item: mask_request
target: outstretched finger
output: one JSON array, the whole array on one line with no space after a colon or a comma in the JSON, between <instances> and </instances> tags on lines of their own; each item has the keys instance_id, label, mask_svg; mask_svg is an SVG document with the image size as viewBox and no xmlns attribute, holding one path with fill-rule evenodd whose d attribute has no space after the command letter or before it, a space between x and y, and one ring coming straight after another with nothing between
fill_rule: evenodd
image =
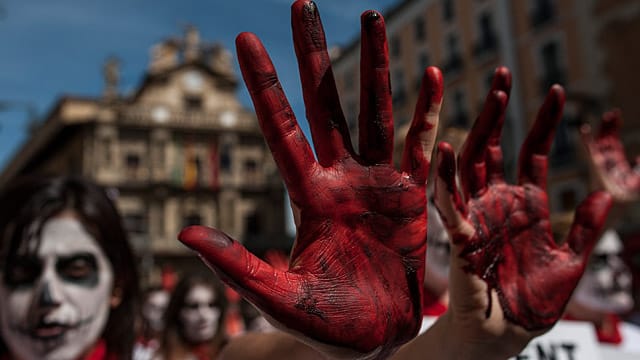
<instances>
[{"instance_id":1,"label":"outstretched finger","mask_svg":"<svg viewBox=\"0 0 640 360\"><path fill-rule=\"evenodd\" d=\"M554 137L557 125L561 121L565 99L564 89L559 85L553 85L549 91L543 104L539 111L535 122L523 144L520 153L518 170L519 172L518 178L520 184L531 183L546 191L547 180L548 154L550 150Z\"/></svg>"},{"instance_id":2,"label":"outstretched finger","mask_svg":"<svg viewBox=\"0 0 640 360\"><path fill-rule=\"evenodd\" d=\"M251 253L239 243L223 233L215 229L202 226L191 226L182 230L178 236L179 240L188 247L197 252L200 258L228 285L238 292L244 297L270 315L282 312L286 304L291 304L295 302L299 281L299 276L273 267Z\"/></svg>"},{"instance_id":3,"label":"outstretched finger","mask_svg":"<svg viewBox=\"0 0 640 360\"><path fill-rule=\"evenodd\" d=\"M309 122L318 161L323 166L328 167L336 160L341 159L353 152L347 124L342 111L328 52L324 30L321 21L319 11L315 3L309 0L299 0L291 5L291 18L294 46L297 58L307 118Z\"/></svg>"},{"instance_id":4,"label":"outstretched finger","mask_svg":"<svg viewBox=\"0 0 640 360\"><path fill-rule=\"evenodd\" d=\"M430 163L438 128L439 119L439 115L442 103L443 91L443 80L441 71L435 67L429 67L424 71L419 97L416 106L412 123L408 131L405 143L401 166L402 171L411 175L414 180L418 183L425 183L429 173Z\"/></svg>"},{"instance_id":5,"label":"outstretched finger","mask_svg":"<svg viewBox=\"0 0 640 360\"><path fill-rule=\"evenodd\" d=\"M243 77L250 93L263 134L287 186L290 195L293 202L300 203L302 197L307 193L308 175L316 165L315 157L306 139L295 118L294 113L287 100L277 76L275 69L267 53L259 39L252 33L242 33L236 38L236 43L239 62Z\"/></svg>"},{"instance_id":6,"label":"outstretched finger","mask_svg":"<svg viewBox=\"0 0 640 360\"><path fill-rule=\"evenodd\" d=\"M488 95L485 101L484 106L480 115L473 125L471 130L464 144L461 152L459 161L460 177L465 198L467 199L480 193L486 189L487 179L485 156L487 149L488 142L495 127L499 125L504 116L507 102L507 96L505 92L501 91L492 91Z\"/></svg>"},{"instance_id":7,"label":"outstretched finger","mask_svg":"<svg viewBox=\"0 0 640 360\"><path fill-rule=\"evenodd\" d=\"M437 161L437 173L435 187L435 203L440 215L442 221L452 237L457 236L463 228L467 214L467 207L459 192L456 180L456 173L455 154L451 145L445 142L438 143Z\"/></svg>"},{"instance_id":8,"label":"outstretched finger","mask_svg":"<svg viewBox=\"0 0 640 360\"><path fill-rule=\"evenodd\" d=\"M567 244L578 256L582 256L584 263L588 260L592 250L604 228L608 213L612 205L612 198L609 193L602 191L591 193L576 209L574 220L568 235Z\"/></svg>"},{"instance_id":9,"label":"outstretched finger","mask_svg":"<svg viewBox=\"0 0 640 360\"><path fill-rule=\"evenodd\" d=\"M362 160L367 164L392 164L393 152L393 122L390 79L389 72L388 49L384 19L378 12L371 10L362 14L361 21L360 87L361 91L360 100L359 129L359 150Z\"/></svg>"},{"instance_id":10,"label":"outstretched finger","mask_svg":"<svg viewBox=\"0 0 640 360\"><path fill-rule=\"evenodd\" d=\"M501 145L501 137L505 116L504 112L494 127L489 139L485 157L488 181L493 184L502 183L504 182L504 172L503 155ZM495 71L491 87L491 91L501 91L505 93L508 100L511 89L512 78L511 73L508 68L503 66L497 68Z\"/></svg>"}]
</instances>

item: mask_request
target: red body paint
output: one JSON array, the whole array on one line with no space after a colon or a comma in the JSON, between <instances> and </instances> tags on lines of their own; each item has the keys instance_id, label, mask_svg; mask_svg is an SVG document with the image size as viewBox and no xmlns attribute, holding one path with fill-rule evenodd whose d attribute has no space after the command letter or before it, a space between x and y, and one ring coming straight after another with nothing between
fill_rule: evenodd
<instances>
[{"instance_id":1,"label":"red body paint","mask_svg":"<svg viewBox=\"0 0 640 360\"><path fill-rule=\"evenodd\" d=\"M569 299L583 272L588 257L603 227L611 202L611 196L602 192L592 194L579 206L567 241L560 246L554 241L549 220L549 208L546 190L547 158L556 127L562 116L565 92L558 85L552 87L522 148L519 160L519 185L508 185L504 179L502 156L499 142L510 85L509 71L499 68L482 112L473 126L461 153L459 167L463 195L458 193L455 175L455 162L452 148L447 144L440 144L438 174L445 186L451 206L440 211L444 223L449 230L453 242L460 250L459 254L467 263L464 270L480 277L487 283L489 291L495 290L506 319L529 330L540 330L549 328L560 318ZM491 298L489 293L488 317L491 305ZM438 185L436 191L442 193Z\"/></svg>"},{"instance_id":2,"label":"red body paint","mask_svg":"<svg viewBox=\"0 0 640 360\"><path fill-rule=\"evenodd\" d=\"M360 153L354 152L340 106L318 11L313 1L297 1L292 6L292 25L305 103L318 161L301 131L279 83L275 70L263 46L255 35L246 33L239 35L236 42L241 70L252 98L263 133L286 184L293 204L300 210L300 221L288 269L277 269L253 256L240 244L217 230L198 227L186 228L179 236L180 240L197 251L221 278L264 312L284 326L316 341L365 353L375 353L377 358L385 358L416 335L420 327L427 223L425 187L437 121L430 123L433 113L437 115L442 98L442 76L437 68L426 69L414 120L410 128L400 171L392 166L393 125L384 19L380 14L369 10L362 15L362 52L373 55L362 58L362 106L360 120ZM431 137L431 145L424 142Z\"/></svg>"}]
</instances>

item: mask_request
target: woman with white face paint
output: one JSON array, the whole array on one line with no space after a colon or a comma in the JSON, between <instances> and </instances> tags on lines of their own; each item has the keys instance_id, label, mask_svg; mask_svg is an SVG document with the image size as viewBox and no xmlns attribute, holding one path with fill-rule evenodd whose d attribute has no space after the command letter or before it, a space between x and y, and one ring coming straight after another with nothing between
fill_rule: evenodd
<instances>
[{"instance_id":1,"label":"woman with white face paint","mask_svg":"<svg viewBox=\"0 0 640 360\"><path fill-rule=\"evenodd\" d=\"M167 360L196 360L215 359L227 341L224 329L224 323L226 311L226 299L220 286L208 277L202 277L195 275L190 275L180 279L173 292L164 316L165 329L162 337L159 351L156 358Z\"/></svg>"},{"instance_id":2,"label":"woman with white face paint","mask_svg":"<svg viewBox=\"0 0 640 360\"><path fill-rule=\"evenodd\" d=\"M142 302L140 310L139 325L139 329L134 348L134 360L144 360L151 359L159 347L159 340L164 328L164 313L167 307L170 297L169 291L160 286L151 286L145 290L142 296Z\"/></svg>"},{"instance_id":3,"label":"woman with white face paint","mask_svg":"<svg viewBox=\"0 0 640 360\"><path fill-rule=\"evenodd\" d=\"M134 336L133 329L135 297L137 293L137 275L132 253L115 207L102 189L83 180L71 178L24 179L4 189L0 195L3 206L0 210L1 271L0 278L0 358L29 360L36 359L74 360L79 359L131 359Z\"/></svg>"}]
</instances>

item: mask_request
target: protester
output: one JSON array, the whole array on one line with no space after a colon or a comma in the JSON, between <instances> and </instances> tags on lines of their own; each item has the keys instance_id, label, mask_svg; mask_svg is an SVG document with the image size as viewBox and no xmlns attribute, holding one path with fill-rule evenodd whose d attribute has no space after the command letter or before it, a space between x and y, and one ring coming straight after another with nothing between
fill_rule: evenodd
<instances>
[{"instance_id":1,"label":"protester","mask_svg":"<svg viewBox=\"0 0 640 360\"><path fill-rule=\"evenodd\" d=\"M173 292L168 306L166 310L164 320L165 328L163 333L159 350L154 358L166 360L195 360L216 359L220 351L227 341L224 329L224 323L227 303L222 288L214 280L196 275L186 275L179 280Z\"/></svg>"},{"instance_id":2,"label":"protester","mask_svg":"<svg viewBox=\"0 0 640 360\"><path fill-rule=\"evenodd\" d=\"M152 286L144 291L139 320L140 321L138 334L134 349L134 360L142 360L151 359L155 352L159 349L160 337L164 329L164 313L168 305L170 294L166 289L160 286Z\"/></svg>"},{"instance_id":3,"label":"protester","mask_svg":"<svg viewBox=\"0 0 640 360\"><path fill-rule=\"evenodd\" d=\"M103 189L87 181L68 177L19 179L5 188L0 194L1 269L0 290L0 358L29 360L40 359L130 359L134 340L134 324L137 289L137 274L131 250L117 210Z\"/></svg>"}]
</instances>

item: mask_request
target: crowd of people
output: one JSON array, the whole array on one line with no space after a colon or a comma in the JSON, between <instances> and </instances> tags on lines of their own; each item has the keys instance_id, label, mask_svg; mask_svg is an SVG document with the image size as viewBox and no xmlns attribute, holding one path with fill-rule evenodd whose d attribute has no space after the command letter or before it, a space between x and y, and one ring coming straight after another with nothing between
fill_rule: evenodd
<instances>
[{"instance_id":1,"label":"crowd of people","mask_svg":"<svg viewBox=\"0 0 640 360\"><path fill-rule=\"evenodd\" d=\"M239 62L264 135L288 189L298 232L289 259L260 260L236 241L216 229L193 225L176 236L197 253L213 271L209 276L182 274L174 288L155 286L139 293L135 260L116 207L105 190L85 179L64 176L20 178L0 192L0 359L93 359L197 359L472 359L505 359L518 355L531 340L548 331L562 318L593 322L600 341L638 353L639 331L619 319L634 306L629 272L619 258L622 242L610 225L609 208L640 200L640 170L628 164L618 133L622 115L617 111L606 113L595 136L587 126L581 130L589 160L601 186L576 208L575 218L563 240L553 238L546 184L548 153L564 106L564 89L558 85L552 86L520 151L516 185L505 181L500 140L512 80L508 68L498 68L484 106L470 131L445 129L436 148L443 93L443 76L435 66L426 69L399 168L394 166L392 103L384 19L374 10L362 14L361 99L358 153L354 150L340 106L318 10L312 1L298 0L292 6L293 37L315 153L303 135L278 81L276 71L259 39L254 34L241 33L236 40ZM231 322L245 319L239 331Z\"/></svg>"}]
</instances>

